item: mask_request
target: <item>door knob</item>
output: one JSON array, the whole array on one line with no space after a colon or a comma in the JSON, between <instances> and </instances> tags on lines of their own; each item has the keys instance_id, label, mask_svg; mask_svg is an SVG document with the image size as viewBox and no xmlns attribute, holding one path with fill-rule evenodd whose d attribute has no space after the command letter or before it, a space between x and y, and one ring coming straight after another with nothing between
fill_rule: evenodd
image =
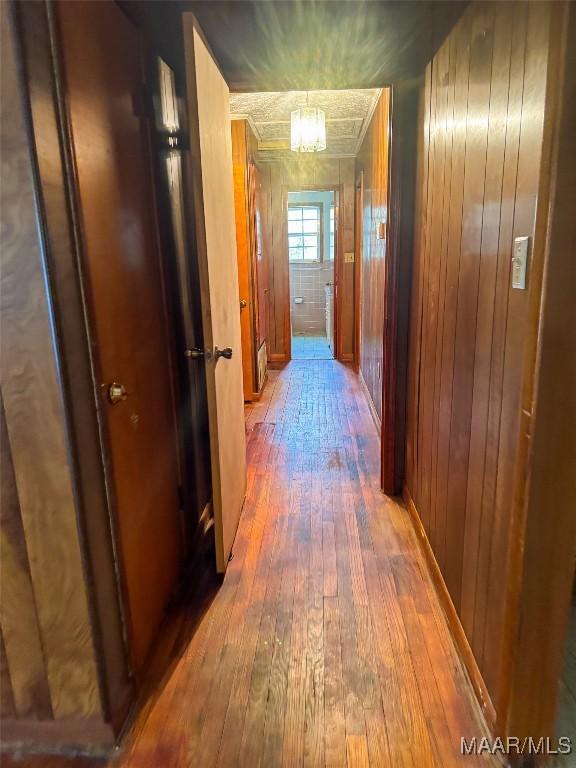
<instances>
[{"instance_id":1,"label":"door knob","mask_svg":"<svg viewBox=\"0 0 576 768\"><path fill-rule=\"evenodd\" d=\"M125 386L116 382L112 382L108 387L108 398L111 404L116 404L125 399L126 399L128 393L127 392Z\"/></svg>"},{"instance_id":2,"label":"door knob","mask_svg":"<svg viewBox=\"0 0 576 768\"><path fill-rule=\"evenodd\" d=\"M214 350L214 356L216 361L221 357L228 359L228 360L232 358L232 349L229 347L222 349L220 349L216 346Z\"/></svg>"},{"instance_id":3,"label":"door knob","mask_svg":"<svg viewBox=\"0 0 576 768\"><path fill-rule=\"evenodd\" d=\"M197 359L205 356L205 352L203 350L197 347L192 348L187 348L184 352L185 357L193 359Z\"/></svg>"},{"instance_id":4,"label":"door knob","mask_svg":"<svg viewBox=\"0 0 576 768\"><path fill-rule=\"evenodd\" d=\"M248 303L246 299L240 299L240 309L242 309L246 308Z\"/></svg>"}]
</instances>

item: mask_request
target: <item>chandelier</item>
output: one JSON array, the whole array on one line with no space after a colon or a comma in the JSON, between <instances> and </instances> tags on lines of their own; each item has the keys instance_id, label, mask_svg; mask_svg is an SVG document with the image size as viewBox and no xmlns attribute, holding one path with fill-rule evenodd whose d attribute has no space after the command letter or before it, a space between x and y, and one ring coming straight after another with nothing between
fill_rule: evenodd
<instances>
[{"instance_id":1,"label":"chandelier","mask_svg":"<svg viewBox=\"0 0 576 768\"><path fill-rule=\"evenodd\" d=\"M325 116L324 111L318 108L306 106L291 112L291 151L307 153L321 151L326 149L326 139Z\"/></svg>"}]
</instances>

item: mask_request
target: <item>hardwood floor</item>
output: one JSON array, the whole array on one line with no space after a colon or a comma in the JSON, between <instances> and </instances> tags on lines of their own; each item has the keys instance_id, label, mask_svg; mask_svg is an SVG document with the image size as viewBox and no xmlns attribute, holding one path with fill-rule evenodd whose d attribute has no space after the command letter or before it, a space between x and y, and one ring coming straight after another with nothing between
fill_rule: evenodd
<instances>
[{"instance_id":1,"label":"hardwood floor","mask_svg":"<svg viewBox=\"0 0 576 768\"><path fill-rule=\"evenodd\" d=\"M293 766L397 766L401 768L444 768L487 764L480 758L460 756L460 737L482 736L487 733L456 652L404 508L378 491L379 449L376 431L355 372L334 361L294 361L281 372L272 371L261 401L247 408L248 452L248 493L227 575L188 635L182 652L134 726L133 732L111 764L116 768L218 768Z\"/></svg>"},{"instance_id":2,"label":"hardwood floor","mask_svg":"<svg viewBox=\"0 0 576 768\"><path fill-rule=\"evenodd\" d=\"M248 449L248 495L226 578L166 686L117 763L125 768L202 766L269 768L273 766L431 766L474 765L474 758L460 756L460 739L485 732L403 506L381 495L378 484L379 453L377 436L356 374L335 361L294 361L281 372L272 371L262 400L247 409Z\"/></svg>"},{"instance_id":3,"label":"hardwood floor","mask_svg":"<svg viewBox=\"0 0 576 768\"><path fill-rule=\"evenodd\" d=\"M570 617L564 656L564 664L560 682L559 703L558 707L557 728L558 735L570 737L572 745L576 745L576 596L573 595L572 607ZM558 768L576 768L576 753L569 756L558 758L553 765Z\"/></svg>"}]
</instances>

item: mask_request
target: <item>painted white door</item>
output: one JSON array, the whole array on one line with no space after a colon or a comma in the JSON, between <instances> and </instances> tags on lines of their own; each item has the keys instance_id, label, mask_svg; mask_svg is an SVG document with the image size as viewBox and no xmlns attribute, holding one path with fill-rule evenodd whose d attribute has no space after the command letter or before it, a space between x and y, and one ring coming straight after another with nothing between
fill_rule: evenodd
<instances>
[{"instance_id":1,"label":"painted white door","mask_svg":"<svg viewBox=\"0 0 576 768\"><path fill-rule=\"evenodd\" d=\"M232 157L228 87L208 47L193 15L186 12L183 16L186 51L186 68L188 95L191 173L201 289L204 338L204 363L206 367L216 548L216 564L218 572L224 572L231 552L246 492L246 458L240 318L238 302L238 285Z\"/></svg>"}]
</instances>

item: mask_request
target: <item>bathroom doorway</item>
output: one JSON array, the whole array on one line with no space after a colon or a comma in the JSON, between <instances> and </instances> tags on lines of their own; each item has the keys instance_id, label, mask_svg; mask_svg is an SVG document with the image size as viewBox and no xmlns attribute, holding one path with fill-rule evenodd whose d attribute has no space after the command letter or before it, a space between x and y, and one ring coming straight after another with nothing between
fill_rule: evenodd
<instances>
[{"instance_id":1,"label":"bathroom doorway","mask_svg":"<svg viewBox=\"0 0 576 768\"><path fill-rule=\"evenodd\" d=\"M292 359L334 359L335 353L335 268L337 241L336 195L334 190L302 190L288 192L287 221L290 295L290 319Z\"/></svg>"}]
</instances>

